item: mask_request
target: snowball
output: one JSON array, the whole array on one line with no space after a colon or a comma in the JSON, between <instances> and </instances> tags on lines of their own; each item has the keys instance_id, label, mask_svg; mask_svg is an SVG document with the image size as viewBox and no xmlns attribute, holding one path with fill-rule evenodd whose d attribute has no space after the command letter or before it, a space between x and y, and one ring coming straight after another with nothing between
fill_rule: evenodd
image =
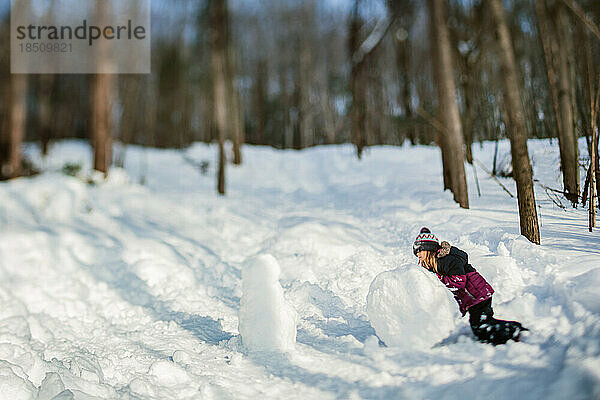
<instances>
[{"instance_id":1,"label":"snowball","mask_svg":"<svg viewBox=\"0 0 600 400\"><path fill-rule=\"evenodd\" d=\"M276 259L270 254L256 256L245 264L242 274L242 294L239 315L239 331L241 335L243 344L249 351L288 351L293 349L296 339L296 331L297 313L284 299L283 289L279 282L280 268Z\"/></svg>"},{"instance_id":2,"label":"snowball","mask_svg":"<svg viewBox=\"0 0 600 400\"><path fill-rule=\"evenodd\" d=\"M163 386L174 386L180 384L186 383L189 381L189 377L186 371L182 368L171 362L167 361L160 361L153 363L149 370L149 374L155 377L158 383Z\"/></svg>"},{"instance_id":3,"label":"snowball","mask_svg":"<svg viewBox=\"0 0 600 400\"><path fill-rule=\"evenodd\" d=\"M410 348L430 348L437 343L446 338L456 325L457 305L446 287L432 274L421 267L409 264L394 270L384 272L375 277L371 284L367 298L367 314L378 336L389 346L394 346Z\"/></svg>"}]
</instances>

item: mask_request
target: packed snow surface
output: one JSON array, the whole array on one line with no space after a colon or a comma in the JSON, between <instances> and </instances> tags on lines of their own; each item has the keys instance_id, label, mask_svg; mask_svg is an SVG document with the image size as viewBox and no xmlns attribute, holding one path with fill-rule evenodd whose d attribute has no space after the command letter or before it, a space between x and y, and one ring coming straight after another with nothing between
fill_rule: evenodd
<instances>
[{"instance_id":1,"label":"packed snow surface","mask_svg":"<svg viewBox=\"0 0 600 400\"><path fill-rule=\"evenodd\" d=\"M55 144L48 158L40 160L36 145L27 145L27 153L46 171L39 176L0 183L0 399L487 399L600 399L600 235L588 232L586 210L573 208L542 185L560 189L558 142L530 141L542 242L538 247L519 235L517 201L481 170L477 171L481 193L479 198L473 168L467 165L470 210L460 209L449 192L442 192L440 151L432 147L377 147L368 149L360 162L349 145L313 148L298 152L245 146L243 166L227 168L227 196L215 194L216 147L198 144L184 150L126 149L124 169L113 169L106 181L90 173L91 153L87 142L68 141ZM493 301L496 318L518 320L531 330L525 340L495 347L473 341L468 325L446 290L417 266L411 244L422 225L468 253L470 261L496 290ZM253 351L246 342L259 333L258 321L270 329L269 350L289 341L290 330L278 322L297 312L296 344L286 351ZM474 145L474 156L491 169L495 144ZM83 163L81 175L73 178L60 173L66 163ZM261 288L244 289L246 275L271 279ZM247 295L262 303L254 318L243 309ZM509 159L508 142L500 142L499 161ZM210 164L207 176L196 166L206 159ZM516 195L513 180L501 180ZM245 270L258 264L263 270ZM271 253L271 261L259 258ZM581 154L587 153L582 139Z\"/></svg>"}]
</instances>

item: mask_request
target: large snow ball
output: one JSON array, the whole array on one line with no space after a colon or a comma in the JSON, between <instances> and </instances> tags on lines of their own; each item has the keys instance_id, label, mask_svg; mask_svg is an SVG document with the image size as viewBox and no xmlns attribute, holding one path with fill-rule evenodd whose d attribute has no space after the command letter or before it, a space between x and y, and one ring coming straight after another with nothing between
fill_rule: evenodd
<instances>
[{"instance_id":1,"label":"large snow ball","mask_svg":"<svg viewBox=\"0 0 600 400\"><path fill-rule=\"evenodd\" d=\"M448 336L451 331L455 328L458 309L457 305L449 291L434 275L423 268L415 265L406 265L397 269L380 273L371 283L367 300L367 313L371 323L377 334L388 346L430 348Z\"/></svg>"},{"instance_id":2,"label":"large snow ball","mask_svg":"<svg viewBox=\"0 0 600 400\"><path fill-rule=\"evenodd\" d=\"M285 301L283 290L279 282L280 267L276 259L271 254L263 254L251 259L245 263L242 273L242 294L239 313L239 330L244 346L250 351L261 351L272 352L293 350L296 339L296 332L297 312Z\"/></svg>"}]
</instances>

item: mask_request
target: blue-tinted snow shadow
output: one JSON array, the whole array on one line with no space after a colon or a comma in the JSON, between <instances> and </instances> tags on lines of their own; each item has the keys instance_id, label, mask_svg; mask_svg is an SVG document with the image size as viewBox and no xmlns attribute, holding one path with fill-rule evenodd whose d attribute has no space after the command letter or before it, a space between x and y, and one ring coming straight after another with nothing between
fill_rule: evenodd
<instances>
[{"instance_id":1,"label":"blue-tinted snow shadow","mask_svg":"<svg viewBox=\"0 0 600 400\"><path fill-rule=\"evenodd\" d=\"M359 342L364 344L368 337L373 336L377 337L375 330L368 321L352 318L343 322L337 321L324 321L317 318L305 318L303 322L314 326L324 335L315 335L311 329L307 329L299 328L297 332L297 340L298 342L312 347L319 351L333 354L338 353L344 353L362 355L363 350L352 343L340 340L341 337L351 336ZM384 345L383 342L379 339L380 345Z\"/></svg>"},{"instance_id":2,"label":"blue-tinted snow shadow","mask_svg":"<svg viewBox=\"0 0 600 400\"><path fill-rule=\"evenodd\" d=\"M363 343L371 336L377 336L375 330L367 319L362 316L356 317L353 312L347 311L343 301L334 293L315 284L304 282L307 293L307 300L321 311L322 315L308 315L302 316L302 326L299 326L297 333L297 341L322 352L333 354L355 354L362 355L362 347L358 347L356 343L351 340L340 340L340 338L351 336L358 342Z\"/></svg>"},{"instance_id":3,"label":"blue-tinted snow shadow","mask_svg":"<svg viewBox=\"0 0 600 400\"><path fill-rule=\"evenodd\" d=\"M406 393L403 387L397 386L372 386L363 381L357 380L352 381L344 379L338 376L317 372L312 372L300 366L293 364L285 354L270 353L256 354L251 353L247 356L256 364L262 366L271 374L279 378L319 389L319 390L331 393L338 399L347 399L352 397L356 392L362 399L395 399L414 398Z\"/></svg>"},{"instance_id":4,"label":"blue-tinted snow shadow","mask_svg":"<svg viewBox=\"0 0 600 400\"><path fill-rule=\"evenodd\" d=\"M587 226L577 224L561 223L557 222L550 227L546 226L542 228L542 244L544 244L544 236L562 239L557 241L551 245L553 248L570 251L575 250L588 253L600 254L600 236L590 233ZM564 230L568 227L578 231L575 232L569 232Z\"/></svg>"},{"instance_id":5,"label":"blue-tinted snow shadow","mask_svg":"<svg viewBox=\"0 0 600 400\"><path fill-rule=\"evenodd\" d=\"M173 321L202 341L211 344L216 345L225 340L229 340L233 335L222 330L221 322L208 316L196 315L184 312L172 310L167 303L151 295L149 286L133 272L129 268L127 264L123 262L120 256L122 250L117 240L111 237L114 247L105 249L106 253L110 253L112 260L101 264L90 264L83 261L74 253L72 248L68 248L70 255L77 263L85 268L97 281L106 283L112 289L119 294L121 298L132 305L141 307L149 313L154 319L166 322Z\"/></svg>"},{"instance_id":6,"label":"blue-tinted snow shadow","mask_svg":"<svg viewBox=\"0 0 600 400\"><path fill-rule=\"evenodd\" d=\"M336 375L336 370L329 373L311 371L304 367L294 364L293 359L284 354L249 354L248 358L276 377L309 386L332 394L338 399L347 399L357 395L364 399L402 399L425 398L462 399L466 397L495 399L522 398L525 393L527 398L546 398L553 390L549 385L540 385L540 382L554 381L559 379L563 370L566 346L559 349L554 349L553 360L558 361L557 365L541 366L531 366L527 364L515 364L508 358L506 362L499 360L494 361L495 366L502 369L503 374L499 375L494 371L486 372L483 366L489 362L484 362L476 356L471 360L456 358L449 353L402 352L389 356L390 361L397 357L398 366L411 366L416 368L439 367L440 365L462 367L475 362L475 376L465 376L444 384L432 382L422 379L416 379L410 372L397 374L385 371L389 375L398 378L396 385L387 385L379 386L363 380L359 377L351 380ZM583 371L577 380L584 384L577 390L579 394L593 393L597 385ZM462 352L462 346L466 346L470 349L478 344L466 343L459 343L456 351ZM376 367L372 367L375 376L379 371Z\"/></svg>"},{"instance_id":7,"label":"blue-tinted snow shadow","mask_svg":"<svg viewBox=\"0 0 600 400\"><path fill-rule=\"evenodd\" d=\"M222 284L223 277L228 276L232 279L241 279L241 272L225 261L215 252L205 245L196 240L184 236L175 231L168 226L162 225L145 217L136 219L129 216L127 218L123 217L114 217L122 226L126 226L129 230L139 238L144 238L153 240L169 248L180 260L182 264L188 266L194 274L198 282L202 283L206 285L218 288L221 295L219 299L229 307L238 309L240 300L233 289ZM175 245L179 243L187 244L192 247L197 254L200 254L204 257L197 258L195 266L192 259ZM224 266L224 271L221 271L216 268L207 266L206 262L202 260L211 260L211 265L220 264ZM170 238L170 241L163 238Z\"/></svg>"},{"instance_id":8,"label":"blue-tinted snow shadow","mask_svg":"<svg viewBox=\"0 0 600 400\"><path fill-rule=\"evenodd\" d=\"M547 348L541 351L553 361L544 366L516 363L512 360L505 346L515 346L511 341L511 344L498 346L495 351L506 354L493 357L491 361L496 369L492 371L486 371L485 367L490 362L475 358L472 360L477 363L474 372L476 376L461 379L439 385L428 385L425 391L427 398L455 399L474 398L497 399L525 398L532 399L547 399L552 393L556 394L556 389L548 382L555 382L559 380L564 370L564 364L567 346ZM591 393L589 386L576 389L578 393L566 393L560 398L593 398L588 396L579 397L583 393ZM461 352L461 346L467 346L467 351L474 346L493 346L488 344L473 344L468 342L457 344L457 352ZM449 360L449 364L464 365L466 362L453 361ZM436 364L440 364L439 359ZM498 370L503 372L498 374Z\"/></svg>"}]
</instances>

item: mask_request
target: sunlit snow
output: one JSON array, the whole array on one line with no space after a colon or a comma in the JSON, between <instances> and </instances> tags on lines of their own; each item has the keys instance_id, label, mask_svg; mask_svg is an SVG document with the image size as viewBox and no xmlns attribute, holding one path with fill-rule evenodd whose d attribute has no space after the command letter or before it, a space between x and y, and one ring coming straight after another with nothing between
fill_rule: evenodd
<instances>
[{"instance_id":1,"label":"sunlit snow","mask_svg":"<svg viewBox=\"0 0 600 400\"><path fill-rule=\"evenodd\" d=\"M108 180L89 185L91 154L87 142L70 141L54 144L48 159L40 160L36 145L27 145L27 152L46 172L39 176L0 183L0 399L498 399L600 399L600 235L587 232L587 210L572 208L539 185L561 189L558 142L530 141L542 242L538 247L519 235L517 201L481 170L477 170L482 196L478 198L473 169L467 165L471 209L460 209L449 192L442 192L440 152L434 147L370 147L360 162L349 145L311 148L300 152L244 146L242 167L227 166L227 197L215 194L216 147L198 144L184 151L128 148L124 169L113 169ZM445 288L417 266L411 243L422 226L428 226L437 236L467 251L474 266L493 285L495 317L518 320L531 330L523 340L496 347L474 341L468 325ZM494 143L474 146L474 156L491 169ZM59 172L66 162L84 164L80 177L68 177ZM264 299L255 280L244 293L244 278L265 280ZM242 311L244 297L253 299L254 311ZM205 160L210 163L207 176L194 166ZM508 142L500 142L500 158L509 154ZM250 328L246 341L237 329L240 325ZM516 195L514 182L503 178L504 185ZM258 337L261 320L270 336ZM556 206L554 200L567 205L566 211ZM378 301L367 308L367 298ZM582 139L581 155L587 151Z\"/></svg>"}]
</instances>

